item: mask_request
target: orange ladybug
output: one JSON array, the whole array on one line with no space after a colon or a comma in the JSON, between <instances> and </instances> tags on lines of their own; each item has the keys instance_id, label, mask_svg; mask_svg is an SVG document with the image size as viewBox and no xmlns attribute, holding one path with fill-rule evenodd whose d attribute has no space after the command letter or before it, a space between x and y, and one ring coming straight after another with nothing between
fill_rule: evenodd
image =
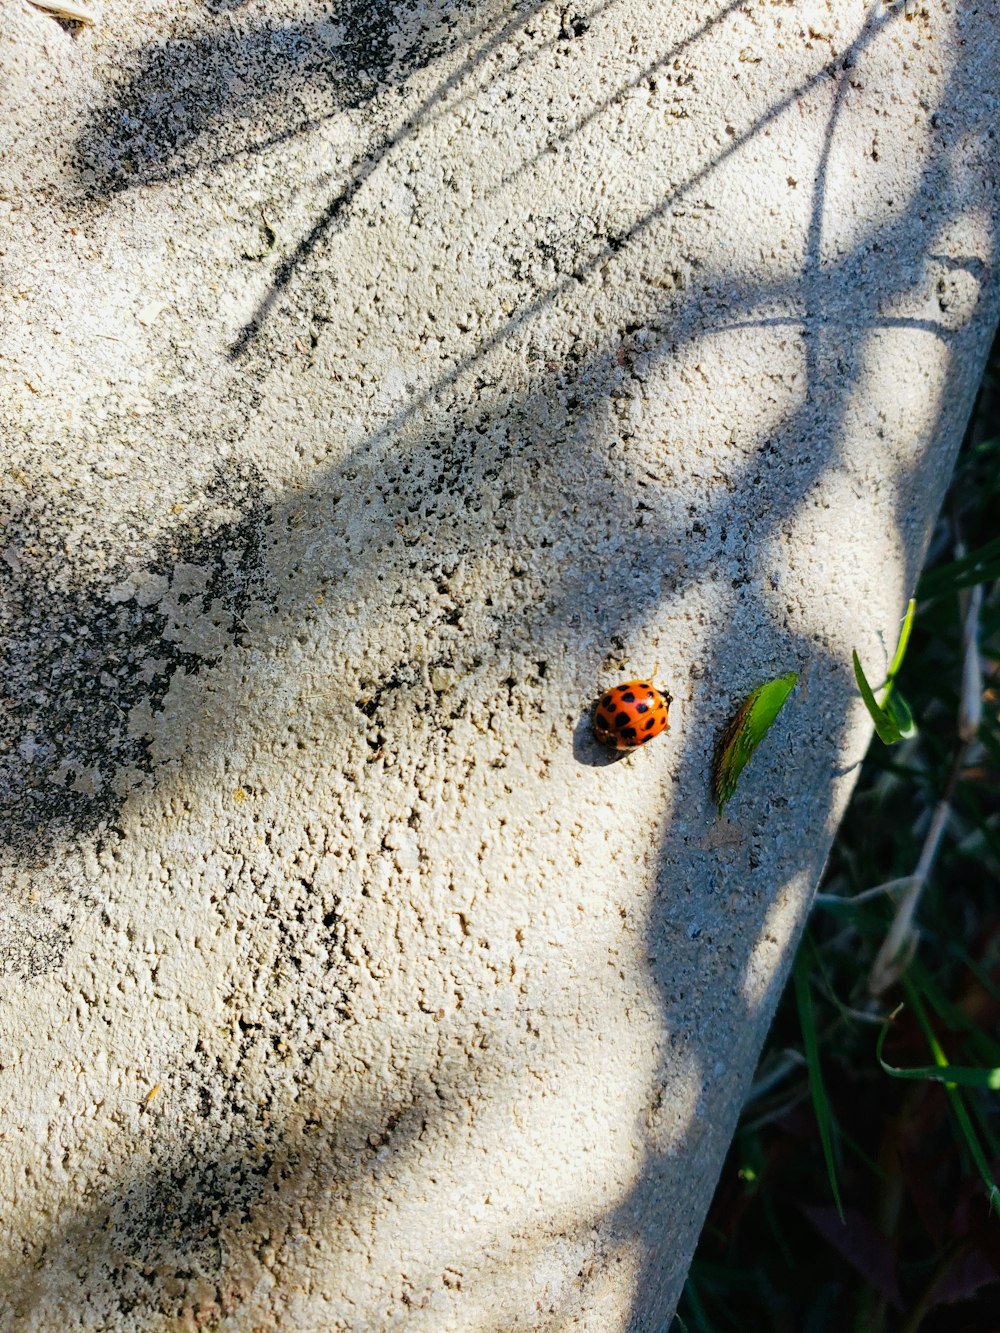
<instances>
[{"instance_id":1,"label":"orange ladybug","mask_svg":"<svg viewBox=\"0 0 1000 1333\"><path fill-rule=\"evenodd\" d=\"M604 694L595 705L593 725L596 738L603 744L621 751L635 750L668 728L668 711L673 696L657 690L649 680L636 680L620 684Z\"/></svg>"}]
</instances>

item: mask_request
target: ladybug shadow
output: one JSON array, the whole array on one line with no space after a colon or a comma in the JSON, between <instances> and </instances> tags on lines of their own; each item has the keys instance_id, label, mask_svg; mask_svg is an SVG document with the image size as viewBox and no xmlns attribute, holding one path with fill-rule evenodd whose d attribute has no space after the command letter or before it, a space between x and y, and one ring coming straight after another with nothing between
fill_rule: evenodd
<instances>
[{"instance_id":1,"label":"ladybug shadow","mask_svg":"<svg viewBox=\"0 0 1000 1333\"><path fill-rule=\"evenodd\" d=\"M633 755L637 751L618 751L601 744L596 738L593 727L593 705L589 705L580 716L573 732L573 753L576 761L586 766L598 768L613 765Z\"/></svg>"}]
</instances>

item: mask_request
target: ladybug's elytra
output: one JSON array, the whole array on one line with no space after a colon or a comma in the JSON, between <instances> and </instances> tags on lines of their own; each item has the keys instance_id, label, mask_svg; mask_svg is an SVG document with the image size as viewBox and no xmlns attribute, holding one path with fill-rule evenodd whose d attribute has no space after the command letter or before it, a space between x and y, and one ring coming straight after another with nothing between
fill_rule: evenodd
<instances>
[{"instance_id":1,"label":"ladybug's elytra","mask_svg":"<svg viewBox=\"0 0 1000 1333\"><path fill-rule=\"evenodd\" d=\"M595 705L593 721L595 735L601 743L621 751L630 751L638 748L668 728L668 711L673 696L657 690L649 680L636 680L620 684L604 694Z\"/></svg>"}]
</instances>

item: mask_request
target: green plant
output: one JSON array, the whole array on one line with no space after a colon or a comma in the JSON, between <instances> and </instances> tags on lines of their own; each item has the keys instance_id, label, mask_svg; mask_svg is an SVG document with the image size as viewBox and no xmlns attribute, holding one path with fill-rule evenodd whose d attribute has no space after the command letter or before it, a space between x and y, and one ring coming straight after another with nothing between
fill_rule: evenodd
<instances>
[{"instance_id":1,"label":"green plant","mask_svg":"<svg viewBox=\"0 0 1000 1333\"><path fill-rule=\"evenodd\" d=\"M883 685L877 688L882 692L882 701L876 701L875 694L864 673L856 650L852 652L855 677L863 699L874 723L876 734L884 744L891 745L914 736L916 731L911 709L895 686L895 679L902 665L909 642L916 605L915 599L910 599L903 622L894 656Z\"/></svg>"},{"instance_id":2,"label":"green plant","mask_svg":"<svg viewBox=\"0 0 1000 1333\"><path fill-rule=\"evenodd\" d=\"M713 772L713 791L720 814L734 794L740 774L766 735L797 682L798 673L791 672L779 678L763 684L754 689L737 711L720 740L714 757Z\"/></svg>"}]
</instances>

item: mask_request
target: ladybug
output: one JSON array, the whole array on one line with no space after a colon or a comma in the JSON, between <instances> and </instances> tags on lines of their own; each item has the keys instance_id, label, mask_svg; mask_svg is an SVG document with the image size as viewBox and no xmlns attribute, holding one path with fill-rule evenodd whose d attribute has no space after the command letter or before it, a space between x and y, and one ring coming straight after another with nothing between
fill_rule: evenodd
<instances>
[{"instance_id":1,"label":"ladybug","mask_svg":"<svg viewBox=\"0 0 1000 1333\"><path fill-rule=\"evenodd\" d=\"M604 694L596 704L593 719L594 732L599 742L620 751L630 751L638 748L668 728L668 711L673 696L657 690L649 680L635 680L620 684Z\"/></svg>"}]
</instances>

